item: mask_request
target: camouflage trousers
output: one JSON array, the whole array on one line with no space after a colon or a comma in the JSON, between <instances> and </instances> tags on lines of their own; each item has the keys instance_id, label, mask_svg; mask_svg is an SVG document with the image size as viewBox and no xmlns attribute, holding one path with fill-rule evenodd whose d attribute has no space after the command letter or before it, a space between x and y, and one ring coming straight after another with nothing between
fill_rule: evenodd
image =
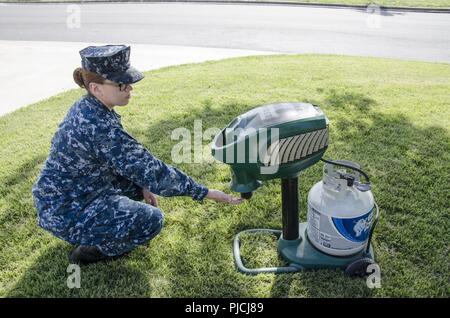
<instances>
[{"instance_id":1,"label":"camouflage trousers","mask_svg":"<svg viewBox=\"0 0 450 318\"><path fill-rule=\"evenodd\" d=\"M83 214L83 219L82 226L78 229L76 242L82 245L97 246L101 252L109 256L116 256L130 251L136 247L147 242L156 236L162 229L164 216L161 210L143 202L142 189L137 186L125 178L119 177L114 187L121 190L121 194L97 198L86 207Z\"/></svg>"}]
</instances>

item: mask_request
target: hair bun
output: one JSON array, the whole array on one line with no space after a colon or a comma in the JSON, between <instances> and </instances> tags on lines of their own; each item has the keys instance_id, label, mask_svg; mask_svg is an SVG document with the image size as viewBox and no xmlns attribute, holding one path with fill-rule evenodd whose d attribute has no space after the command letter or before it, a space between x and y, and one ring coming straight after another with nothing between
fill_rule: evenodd
<instances>
[{"instance_id":1,"label":"hair bun","mask_svg":"<svg viewBox=\"0 0 450 318\"><path fill-rule=\"evenodd\" d=\"M80 67L79 67L75 69L73 73L73 78L76 84L82 88L86 88L83 78L83 72L84 70Z\"/></svg>"}]
</instances>

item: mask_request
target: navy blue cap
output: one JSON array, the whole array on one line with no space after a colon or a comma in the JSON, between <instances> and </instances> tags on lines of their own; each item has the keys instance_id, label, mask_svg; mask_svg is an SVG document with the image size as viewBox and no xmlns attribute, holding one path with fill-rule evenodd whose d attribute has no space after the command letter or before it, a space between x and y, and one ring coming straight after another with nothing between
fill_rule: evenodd
<instances>
[{"instance_id":1,"label":"navy blue cap","mask_svg":"<svg viewBox=\"0 0 450 318\"><path fill-rule=\"evenodd\" d=\"M82 66L85 70L96 73L105 78L116 83L129 84L135 83L144 78L144 75L136 69L130 65L129 59L130 57L130 47L123 45L107 45L103 46L90 46L85 48L79 52L82 60Z\"/></svg>"}]
</instances>

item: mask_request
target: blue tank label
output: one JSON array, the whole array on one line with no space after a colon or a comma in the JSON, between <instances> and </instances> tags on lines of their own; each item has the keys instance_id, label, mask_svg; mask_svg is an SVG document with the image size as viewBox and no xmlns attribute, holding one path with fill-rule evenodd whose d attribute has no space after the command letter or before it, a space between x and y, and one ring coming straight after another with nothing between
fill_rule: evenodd
<instances>
[{"instance_id":1,"label":"blue tank label","mask_svg":"<svg viewBox=\"0 0 450 318\"><path fill-rule=\"evenodd\" d=\"M373 219L373 209L367 213L359 217L355 218L338 218L332 217L333 224L338 232L344 237L350 241L360 243L366 241L368 237L372 223Z\"/></svg>"}]
</instances>

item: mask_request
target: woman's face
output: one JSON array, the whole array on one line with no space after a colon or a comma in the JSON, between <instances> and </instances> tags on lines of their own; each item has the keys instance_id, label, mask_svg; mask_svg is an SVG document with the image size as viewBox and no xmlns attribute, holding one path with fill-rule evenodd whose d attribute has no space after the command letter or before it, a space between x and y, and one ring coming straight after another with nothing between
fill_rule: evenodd
<instances>
[{"instance_id":1,"label":"woman's face","mask_svg":"<svg viewBox=\"0 0 450 318\"><path fill-rule=\"evenodd\" d=\"M127 105L131 97L132 86L128 84L120 84L107 80L102 84L90 83L91 93L96 97L100 99L107 107L111 109L115 106L123 106Z\"/></svg>"}]
</instances>

